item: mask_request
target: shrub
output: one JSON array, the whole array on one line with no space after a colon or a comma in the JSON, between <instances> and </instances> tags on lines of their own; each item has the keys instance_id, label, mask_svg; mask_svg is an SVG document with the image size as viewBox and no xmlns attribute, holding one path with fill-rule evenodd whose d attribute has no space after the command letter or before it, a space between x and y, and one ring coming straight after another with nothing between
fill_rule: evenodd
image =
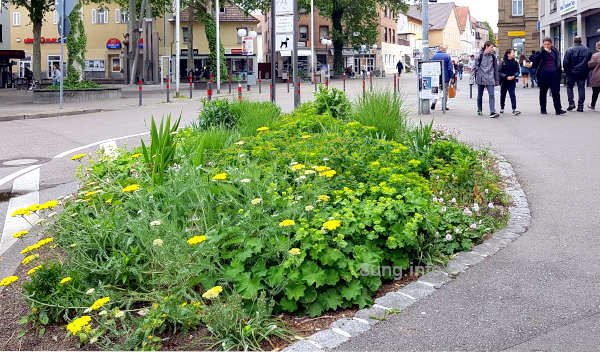
<instances>
[{"instance_id":1,"label":"shrub","mask_svg":"<svg viewBox=\"0 0 600 353\"><path fill-rule=\"evenodd\" d=\"M200 113L197 127L201 129L207 129L212 127L223 128L233 128L238 124L239 116L232 111L230 102L225 99L218 99L214 100L203 100L203 107Z\"/></svg>"},{"instance_id":2,"label":"shrub","mask_svg":"<svg viewBox=\"0 0 600 353\"><path fill-rule=\"evenodd\" d=\"M433 135L433 121L427 124L423 125L422 121L420 121L418 126L410 131L409 136L410 147L412 152L417 155L423 155L428 152L431 145L433 141L432 139Z\"/></svg>"},{"instance_id":3,"label":"shrub","mask_svg":"<svg viewBox=\"0 0 600 353\"><path fill-rule=\"evenodd\" d=\"M163 183L165 174L168 168L172 166L175 160L176 142L174 135L178 129L181 117L179 117L171 126L171 116L169 115L166 120L162 119L158 128L153 117L150 133L151 139L151 143L149 149L145 144L143 140L141 140L142 149L144 160L149 170L153 184Z\"/></svg>"},{"instance_id":4,"label":"shrub","mask_svg":"<svg viewBox=\"0 0 600 353\"><path fill-rule=\"evenodd\" d=\"M251 136L255 134L257 129L264 126L270 127L278 120L281 113L280 107L270 102L258 102L242 101L231 104L231 111L239 117L239 122L236 127L241 136Z\"/></svg>"},{"instance_id":5,"label":"shrub","mask_svg":"<svg viewBox=\"0 0 600 353\"><path fill-rule=\"evenodd\" d=\"M359 98L354 108L354 118L358 121L367 126L373 126L377 128L377 132L382 138L393 139L400 139L407 131L407 112L405 111L403 99L398 95L386 91L384 92L377 92L369 93Z\"/></svg>"},{"instance_id":6,"label":"shrub","mask_svg":"<svg viewBox=\"0 0 600 353\"><path fill-rule=\"evenodd\" d=\"M328 112L332 117L340 119L347 119L351 111L351 104L343 91L333 88L326 88L322 85L320 85L318 90L315 94L315 99L314 103L318 114L322 114Z\"/></svg>"}]
</instances>

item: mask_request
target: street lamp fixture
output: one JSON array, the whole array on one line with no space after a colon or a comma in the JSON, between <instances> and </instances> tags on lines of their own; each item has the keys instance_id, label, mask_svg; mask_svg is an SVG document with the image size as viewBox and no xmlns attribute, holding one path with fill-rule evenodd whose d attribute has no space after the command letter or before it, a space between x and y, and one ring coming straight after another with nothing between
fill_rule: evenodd
<instances>
[{"instance_id":1,"label":"street lamp fixture","mask_svg":"<svg viewBox=\"0 0 600 353\"><path fill-rule=\"evenodd\" d=\"M239 28L237 31L238 36L241 38L246 37L250 37L254 39L258 36L257 32L253 30L249 31L247 29L243 28ZM246 59L246 78L248 75L250 67L249 62L249 58L248 51L245 50L245 48L242 48L245 53ZM248 90L250 86L248 83Z\"/></svg>"},{"instance_id":2,"label":"street lamp fixture","mask_svg":"<svg viewBox=\"0 0 600 353\"><path fill-rule=\"evenodd\" d=\"M329 71L328 60L327 58L329 53L328 48L328 46L332 45L332 40L325 38L321 38L321 41L320 41L322 45L325 45L326 49L325 59L326 74L328 78L329 76Z\"/></svg>"}]
</instances>

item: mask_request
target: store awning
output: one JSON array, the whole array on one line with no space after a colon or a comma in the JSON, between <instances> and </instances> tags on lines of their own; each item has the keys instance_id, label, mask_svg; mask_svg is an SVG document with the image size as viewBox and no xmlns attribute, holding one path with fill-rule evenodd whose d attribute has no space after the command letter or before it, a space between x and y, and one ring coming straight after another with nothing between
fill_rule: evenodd
<instances>
[{"instance_id":1,"label":"store awning","mask_svg":"<svg viewBox=\"0 0 600 353\"><path fill-rule=\"evenodd\" d=\"M22 50L0 50L0 59L24 59L25 57L25 52Z\"/></svg>"}]
</instances>

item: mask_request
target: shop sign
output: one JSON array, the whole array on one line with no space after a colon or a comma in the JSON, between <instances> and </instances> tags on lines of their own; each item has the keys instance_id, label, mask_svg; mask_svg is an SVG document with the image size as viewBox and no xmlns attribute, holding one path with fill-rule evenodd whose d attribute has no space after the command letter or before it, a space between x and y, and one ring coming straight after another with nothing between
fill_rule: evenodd
<instances>
[{"instance_id":1,"label":"shop sign","mask_svg":"<svg viewBox=\"0 0 600 353\"><path fill-rule=\"evenodd\" d=\"M53 38L55 37L49 38L41 37L40 39L40 43L43 44L51 44L60 43L60 38ZM26 44L33 44L34 40L33 38L24 38L23 43Z\"/></svg>"},{"instance_id":2,"label":"shop sign","mask_svg":"<svg viewBox=\"0 0 600 353\"><path fill-rule=\"evenodd\" d=\"M559 13L562 15L568 13L577 9L577 0L560 0L559 3L560 4L559 9Z\"/></svg>"},{"instance_id":3,"label":"shop sign","mask_svg":"<svg viewBox=\"0 0 600 353\"><path fill-rule=\"evenodd\" d=\"M122 45L120 40L116 38L111 38L107 40L106 44L106 48L109 49L121 49L122 47Z\"/></svg>"}]
</instances>

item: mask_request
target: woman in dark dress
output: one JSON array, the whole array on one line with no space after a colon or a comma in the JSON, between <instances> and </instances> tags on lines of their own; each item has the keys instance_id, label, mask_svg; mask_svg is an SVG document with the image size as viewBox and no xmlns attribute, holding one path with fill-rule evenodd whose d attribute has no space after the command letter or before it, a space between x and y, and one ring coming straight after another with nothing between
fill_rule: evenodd
<instances>
[{"instance_id":1,"label":"woman in dark dress","mask_svg":"<svg viewBox=\"0 0 600 353\"><path fill-rule=\"evenodd\" d=\"M515 54L513 49L507 49L504 55L502 63L499 70L500 82L501 89L500 106L501 108L500 113L504 113L505 101L507 92L509 93L512 109L512 113L515 117L522 113L517 110L516 94L515 93L517 78L520 72L520 68L519 64L515 59Z\"/></svg>"}]
</instances>

